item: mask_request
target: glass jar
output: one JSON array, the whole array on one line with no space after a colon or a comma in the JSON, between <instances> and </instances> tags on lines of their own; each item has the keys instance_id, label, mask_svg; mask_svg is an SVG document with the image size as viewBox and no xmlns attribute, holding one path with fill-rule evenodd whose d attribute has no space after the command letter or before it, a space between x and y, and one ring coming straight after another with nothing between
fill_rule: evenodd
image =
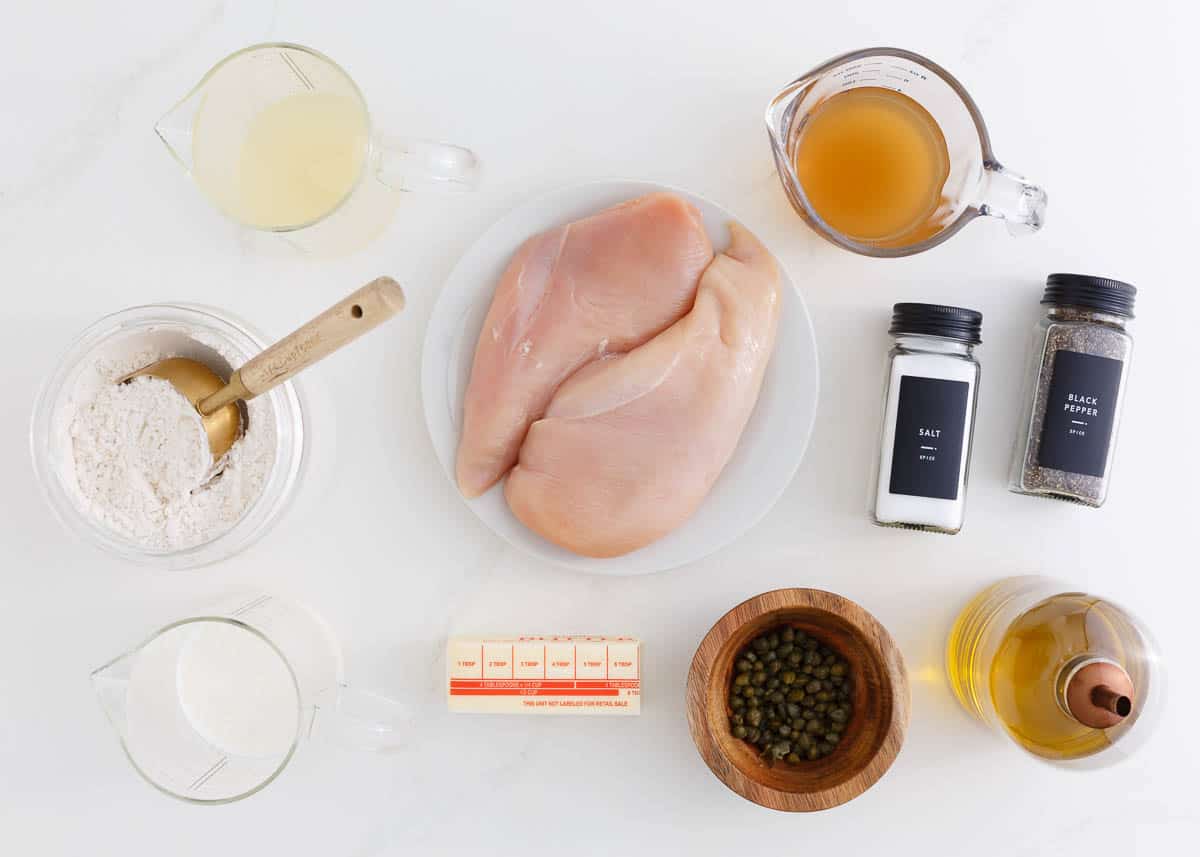
<instances>
[{"instance_id":1,"label":"glass jar","mask_svg":"<svg viewBox=\"0 0 1200 857\"><path fill-rule=\"evenodd\" d=\"M1068 501L1099 508L1107 498L1114 448L1134 341L1125 327L1133 315L1136 287L1108 278L1060 273L1049 275L1042 302L1048 312L1035 328L1026 375L1023 415L1014 448L1009 487L1014 492Z\"/></svg>"},{"instance_id":2,"label":"glass jar","mask_svg":"<svg viewBox=\"0 0 1200 857\"><path fill-rule=\"evenodd\" d=\"M1003 579L978 594L959 614L946 641L946 666L952 691L967 711L1036 758L1062 766L1085 769L1106 766L1134 754L1155 730L1166 696L1164 662L1149 631L1139 619L1111 600L1088 594L1060 581L1036 575Z\"/></svg>"},{"instance_id":3,"label":"glass jar","mask_svg":"<svg viewBox=\"0 0 1200 857\"><path fill-rule=\"evenodd\" d=\"M973 351L981 341L982 314L973 310L933 304L901 303L894 305L890 332L896 342L889 354L884 396L879 462L874 483L873 521L880 525L956 535L963 522L980 368Z\"/></svg>"},{"instance_id":4,"label":"glass jar","mask_svg":"<svg viewBox=\"0 0 1200 857\"><path fill-rule=\"evenodd\" d=\"M276 522L292 496L301 475L307 441L301 400L292 381L264 394L273 424L274 458L260 494L231 527L207 541L179 550L152 550L120 535L82 507L78 488L72 485L70 419L71 398L78 385L87 382L86 373L96 374L96 361L127 338L150 336L172 348L195 349L190 355L207 362L227 375L232 369L223 353L242 362L265 348L271 342L237 318L214 308L191 305L161 304L130 308L102 318L82 332L69 347L43 385L36 400L31 422L30 439L33 462L41 489L57 518L69 529L97 547L130 561L172 570L212 564L242 550L258 539Z\"/></svg>"}]
</instances>

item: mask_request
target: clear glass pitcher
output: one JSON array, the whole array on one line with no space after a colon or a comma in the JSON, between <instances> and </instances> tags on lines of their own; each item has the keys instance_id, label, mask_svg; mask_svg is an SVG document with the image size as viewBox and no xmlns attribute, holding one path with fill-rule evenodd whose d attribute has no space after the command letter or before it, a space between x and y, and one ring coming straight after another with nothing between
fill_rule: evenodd
<instances>
[{"instance_id":1,"label":"clear glass pitcher","mask_svg":"<svg viewBox=\"0 0 1200 857\"><path fill-rule=\"evenodd\" d=\"M966 89L944 69L918 54L896 48L872 48L838 56L789 84L770 103L765 114L770 141L783 188L796 211L817 233L838 246L867 256L890 257L912 255L940 244L981 214L1002 219L1014 235L1029 234L1043 225L1047 200L1045 191L1002 166L995 157L983 118ZM876 87L898 92L916 101L933 118L945 140L949 165L938 206L927 228L891 241L863 241L839 232L822 219L807 196L795 168L796 151L807 120L833 95L861 87Z\"/></svg>"},{"instance_id":2,"label":"clear glass pitcher","mask_svg":"<svg viewBox=\"0 0 1200 857\"><path fill-rule=\"evenodd\" d=\"M248 228L278 233L300 250L338 253L359 248L381 232L390 220L403 190L472 191L478 179L478 160L471 150L441 143L389 136L374 128L362 93L347 73L331 59L310 48L288 43L267 43L247 47L219 61L183 99L155 124L156 133L204 194L224 214Z\"/></svg>"},{"instance_id":3,"label":"clear glass pitcher","mask_svg":"<svg viewBox=\"0 0 1200 857\"><path fill-rule=\"evenodd\" d=\"M339 642L324 622L309 608L260 592L232 598L212 610L165 625L142 644L92 672L93 687L131 762L140 775L163 793L197 804L222 804L248 797L272 782L289 763L301 742L315 736L356 749L381 750L397 746L404 726L411 720L409 710L394 700L345 686Z\"/></svg>"}]
</instances>

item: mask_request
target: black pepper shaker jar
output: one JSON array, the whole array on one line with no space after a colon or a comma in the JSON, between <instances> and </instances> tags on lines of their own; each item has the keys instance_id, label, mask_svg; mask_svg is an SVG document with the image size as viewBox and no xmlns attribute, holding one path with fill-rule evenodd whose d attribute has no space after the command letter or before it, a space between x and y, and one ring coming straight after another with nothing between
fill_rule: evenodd
<instances>
[{"instance_id":1,"label":"black pepper shaker jar","mask_svg":"<svg viewBox=\"0 0 1200 857\"><path fill-rule=\"evenodd\" d=\"M1126 327L1132 317L1136 288L1125 283L1101 277L1058 273L1049 276L1042 302L1048 312L1035 330L1026 384L1026 405L1014 452L1009 486L1013 491L1100 507L1107 498L1113 455L1133 343Z\"/></svg>"}]
</instances>

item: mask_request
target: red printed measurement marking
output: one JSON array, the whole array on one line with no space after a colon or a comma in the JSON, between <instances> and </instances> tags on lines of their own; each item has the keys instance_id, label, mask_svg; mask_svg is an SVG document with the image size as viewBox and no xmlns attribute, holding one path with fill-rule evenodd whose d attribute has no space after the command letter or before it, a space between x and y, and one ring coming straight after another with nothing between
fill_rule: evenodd
<instances>
[{"instance_id":1,"label":"red printed measurement marking","mask_svg":"<svg viewBox=\"0 0 1200 857\"><path fill-rule=\"evenodd\" d=\"M573 699L581 701L589 699L609 700L603 705L628 705L627 700L640 697L640 657L636 647L603 638L575 638L569 642L543 638L536 643L522 642L514 644L512 639L487 641L481 646L477 643L452 651L448 691L451 697L485 696L500 697L529 697L550 701L542 704L559 705L553 698L558 697L565 706Z\"/></svg>"},{"instance_id":2,"label":"red printed measurement marking","mask_svg":"<svg viewBox=\"0 0 1200 857\"><path fill-rule=\"evenodd\" d=\"M618 689L577 689L571 690L524 688L480 688L476 689L452 688L450 692L452 696L543 696L566 697L603 696L618 696L622 692Z\"/></svg>"}]
</instances>

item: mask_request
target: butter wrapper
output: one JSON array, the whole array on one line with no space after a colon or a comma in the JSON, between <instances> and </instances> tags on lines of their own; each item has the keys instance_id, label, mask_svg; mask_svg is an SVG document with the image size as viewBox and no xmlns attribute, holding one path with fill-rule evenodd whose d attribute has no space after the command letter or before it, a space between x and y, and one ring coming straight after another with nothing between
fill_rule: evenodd
<instances>
[{"instance_id":1,"label":"butter wrapper","mask_svg":"<svg viewBox=\"0 0 1200 857\"><path fill-rule=\"evenodd\" d=\"M639 715L640 711L641 643L629 637L581 636L522 636L489 638L453 637L447 643L447 698L449 711L462 713Z\"/></svg>"}]
</instances>

